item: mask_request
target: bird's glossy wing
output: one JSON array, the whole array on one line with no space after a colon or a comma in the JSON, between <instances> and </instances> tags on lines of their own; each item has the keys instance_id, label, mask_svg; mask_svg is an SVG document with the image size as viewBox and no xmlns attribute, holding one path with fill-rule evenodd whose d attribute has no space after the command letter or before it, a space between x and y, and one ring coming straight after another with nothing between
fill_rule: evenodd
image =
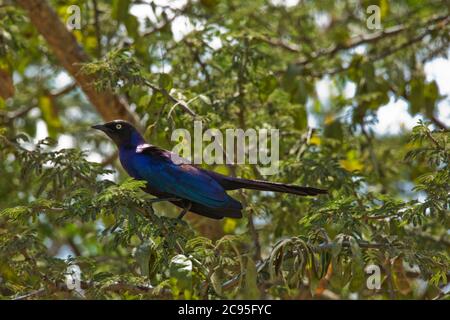
<instances>
[{"instance_id":1,"label":"bird's glossy wing","mask_svg":"<svg viewBox=\"0 0 450 320\"><path fill-rule=\"evenodd\" d=\"M148 183L162 191L212 208L235 207L240 207L240 203L228 196L222 186L210 176L201 170L190 164L188 160L179 157L170 152L151 145L142 145L137 148L136 153L143 155L136 157L136 167L140 174Z\"/></svg>"},{"instance_id":2,"label":"bird's glossy wing","mask_svg":"<svg viewBox=\"0 0 450 320\"><path fill-rule=\"evenodd\" d=\"M136 148L136 152L139 153L146 154L150 156L162 158L160 159L163 160L179 165L184 164L188 164L192 163L188 160L180 156L175 153L158 147L150 144L141 144Z\"/></svg>"}]
</instances>

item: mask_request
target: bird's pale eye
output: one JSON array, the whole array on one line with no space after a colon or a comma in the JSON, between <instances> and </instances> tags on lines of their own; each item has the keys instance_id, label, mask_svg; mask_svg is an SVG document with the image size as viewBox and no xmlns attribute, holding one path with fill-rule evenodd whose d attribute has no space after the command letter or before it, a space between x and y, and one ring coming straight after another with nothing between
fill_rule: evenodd
<instances>
[{"instance_id":1,"label":"bird's pale eye","mask_svg":"<svg viewBox=\"0 0 450 320\"><path fill-rule=\"evenodd\" d=\"M120 130L122 127L122 125L121 124L117 124L116 127L116 129Z\"/></svg>"}]
</instances>

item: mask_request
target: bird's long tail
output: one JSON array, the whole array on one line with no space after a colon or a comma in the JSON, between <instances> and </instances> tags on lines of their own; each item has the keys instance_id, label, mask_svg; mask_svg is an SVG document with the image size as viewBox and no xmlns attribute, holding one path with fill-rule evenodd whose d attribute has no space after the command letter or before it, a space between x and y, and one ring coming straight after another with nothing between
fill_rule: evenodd
<instances>
[{"instance_id":1,"label":"bird's long tail","mask_svg":"<svg viewBox=\"0 0 450 320\"><path fill-rule=\"evenodd\" d=\"M217 181L227 190L232 190L244 188L245 189L249 189L278 192L294 194L303 196L324 194L328 194L327 190L310 187L306 187L287 184L281 183L270 182L258 180L253 180L231 177L225 176L214 172L208 171L209 174Z\"/></svg>"},{"instance_id":2,"label":"bird's long tail","mask_svg":"<svg viewBox=\"0 0 450 320\"><path fill-rule=\"evenodd\" d=\"M306 187L286 184L282 183L278 183L256 180L241 179L237 178L233 178L233 181L230 183L235 187L232 189L237 189L241 188L257 190L271 191L278 192L294 194L304 196L310 195L327 194L327 190L320 189L311 187Z\"/></svg>"}]
</instances>

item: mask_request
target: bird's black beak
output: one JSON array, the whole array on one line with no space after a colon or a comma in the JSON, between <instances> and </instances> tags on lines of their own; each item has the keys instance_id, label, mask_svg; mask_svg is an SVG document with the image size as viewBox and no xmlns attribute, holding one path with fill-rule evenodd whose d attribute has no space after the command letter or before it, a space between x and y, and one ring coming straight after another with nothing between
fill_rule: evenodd
<instances>
[{"instance_id":1,"label":"bird's black beak","mask_svg":"<svg viewBox=\"0 0 450 320\"><path fill-rule=\"evenodd\" d=\"M107 125L109 124L100 124L98 125L94 125L90 127L93 129L99 130L103 132L111 139L117 144L121 143L120 142L120 136L118 136L117 132L113 131L115 130L111 128Z\"/></svg>"},{"instance_id":2,"label":"bird's black beak","mask_svg":"<svg viewBox=\"0 0 450 320\"><path fill-rule=\"evenodd\" d=\"M91 128L105 132L108 132L108 128L104 125L94 125L92 126L91 127Z\"/></svg>"}]
</instances>

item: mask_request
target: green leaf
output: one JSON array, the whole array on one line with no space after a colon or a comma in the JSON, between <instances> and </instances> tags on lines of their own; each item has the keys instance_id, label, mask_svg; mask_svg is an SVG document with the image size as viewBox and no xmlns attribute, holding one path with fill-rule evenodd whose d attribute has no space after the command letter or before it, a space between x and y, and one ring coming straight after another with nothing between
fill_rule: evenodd
<instances>
[{"instance_id":1,"label":"green leaf","mask_svg":"<svg viewBox=\"0 0 450 320\"><path fill-rule=\"evenodd\" d=\"M165 104L167 101L167 99L164 94L158 91L155 91L151 97L149 106L154 110L158 109L165 105Z\"/></svg>"},{"instance_id":2,"label":"green leaf","mask_svg":"<svg viewBox=\"0 0 450 320\"><path fill-rule=\"evenodd\" d=\"M222 295L222 283L223 281L221 276L222 272L220 267L216 267L213 272L211 276L211 283L213 287L213 288L218 295Z\"/></svg>"},{"instance_id":3,"label":"green leaf","mask_svg":"<svg viewBox=\"0 0 450 320\"><path fill-rule=\"evenodd\" d=\"M325 119L325 123L324 136L328 138L334 138L332 139L342 140L344 135L342 126L339 120L332 117L329 117L330 120Z\"/></svg>"},{"instance_id":4,"label":"green leaf","mask_svg":"<svg viewBox=\"0 0 450 320\"><path fill-rule=\"evenodd\" d=\"M256 266L253 260L249 257L247 259L246 271L244 285L244 298L247 299L259 299L260 297L260 293L259 289L257 285L257 271Z\"/></svg>"},{"instance_id":5,"label":"green leaf","mask_svg":"<svg viewBox=\"0 0 450 320\"><path fill-rule=\"evenodd\" d=\"M302 68L295 64L289 64L285 73L283 76L282 80L281 85L286 91L287 92L292 92L297 88L296 77L302 72Z\"/></svg>"},{"instance_id":6,"label":"green leaf","mask_svg":"<svg viewBox=\"0 0 450 320\"><path fill-rule=\"evenodd\" d=\"M291 102L298 104L305 105L307 101L308 96L313 89L313 86L303 78L299 78L296 82L295 80L296 86L292 92L291 90Z\"/></svg>"},{"instance_id":7,"label":"green leaf","mask_svg":"<svg viewBox=\"0 0 450 320\"><path fill-rule=\"evenodd\" d=\"M410 83L410 94L409 98L410 104L410 114L415 115L420 112L420 111L424 105L425 101L424 94L424 79L422 78L413 78Z\"/></svg>"},{"instance_id":8,"label":"green leaf","mask_svg":"<svg viewBox=\"0 0 450 320\"><path fill-rule=\"evenodd\" d=\"M127 30L128 35L134 39L137 39L139 36L138 30L139 24L138 20L135 16L130 14L130 15L127 16L125 21L125 26Z\"/></svg>"},{"instance_id":9,"label":"green leaf","mask_svg":"<svg viewBox=\"0 0 450 320\"><path fill-rule=\"evenodd\" d=\"M17 219L22 216L26 214L29 214L31 210L28 207L24 206L18 206L16 207L6 208L1 211L0 212L0 216L8 217L9 219L13 219L13 220Z\"/></svg>"},{"instance_id":10,"label":"green leaf","mask_svg":"<svg viewBox=\"0 0 450 320\"><path fill-rule=\"evenodd\" d=\"M171 76L169 74L165 73L161 73L159 77L159 85L160 87L168 92L172 89L173 85L173 80Z\"/></svg>"},{"instance_id":11,"label":"green leaf","mask_svg":"<svg viewBox=\"0 0 450 320\"><path fill-rule=\"evenodd\" d=\"M200 100L201 100L206 104L211 105L212 103L211 99L208 96L201 94L198 96Z\"/></svg>"},{"instance_id":12,"label":"green leaf","mask_svg":"<svg viewBox=\"0 0 450 320\"><path fill-rule=\"evenodd\" d=\"M157 269L158 261L158 255L154 241L150 239L144 242L137 247L134 256L139 265L140 269L142 275L151 278L153 277Z\"/></svg>"},{"instance_id":13,"label":"green leaf","mask_svg":"<svg viewBox=\"0 0 450 320\"><path fill-rule=\"evenodd\" d=\"M54 99L48 95L44 95L39 98L39 106L41 110L44 119L47 125L48 132L50 137L55 138L56 134L62 129L62 124L59 117L56 105Z\"/></svg>"},{"instance_id":14,"label":"green leaf","mask_svg":"<svg viewBox=\"0 0 450 320\"><path fill-rule=\"evenodd\" d=\"M352 276L349 288L350 290L355 292L360 290L364 284L365 277L364 268L364 263L362 257L362 253L358 243L353 237L349 237L349 241L352 254Z\"/></svg>"},{"instance_id":15,"label":"green leaf","mask_svg":"<svg viewBox=\"0 0 450 320\"><path fill-rule=\"evenodd\" d=\"M259 96L261 100L265 102L268 98L271 93L277 88L278 84L277 78L276 77L272 75L268 75L261 80L259 90Z\"/></svg>"},{"instance_id":16,"label":"green leaf","mask_svg":"<svg viewBox=\"0 0 450 320\"><path fill-rule=\"evenodd\" d=\"M424 104L425 112L427 116L432 117L435 109L436 103L439 99L440 95L438 86L437 85L436 81L433 80L433 81L425 85L424 90Z\"/></svg>"},{"instance_id":17,"label":"green leaf","mask_svg":"<svg viewBox=\"0 0 450 320\"><path fill-rule=\"evenodd\" d=\"M169 266L169 271L171 277L177 280L177 285L180 290L189 289L192 287L192 280L193 266L192 262L189 258L182 254L178 254L171 259Z\"/></svg>"},{"instance_id":18,"label":"green leaf","mask_svg":"<svg viewBox=\"0 0 450 320\"><path fill-rule=\"evenodd\" d=\"M342 249L342 246L344 238L345 237L339 236L333 241L332 254L333 258L337 258L339 255Z\"/></svg>"},{"instance_id":19,"label":"green leaf","mask_svg":"<svg viewBox=\"0 0 450 320\"><path fill-rule=\"evenodd\" d=\"M291 113L294 121L294 125L296 130L302 131L307 128L307 123L308 125L307 118L307 113L306 108L302 105L295 105Z\"/></svg>"},{"instance_id":20,"label":"green leaf","mask_svg":"<svg viewBox=\"0 0 450 320\"><path fill-rule=\"evenodd\" d=\"M130 4L130 0L113 0L112 5L112 18L118 21L119 22L125 22L127 18L128 13Z\"/></svg>"},{"instance_id":21,"label":"green leaf","mask_svg":"<svg viewBox=\"0 0 450 320\"><path fill-rule=\"evenodd\" d=\"M150 95L143 95L139 100L138 104L140 108L146 109L149 105L151 101L152 96Z\"/></svg>"}]
</instances>

